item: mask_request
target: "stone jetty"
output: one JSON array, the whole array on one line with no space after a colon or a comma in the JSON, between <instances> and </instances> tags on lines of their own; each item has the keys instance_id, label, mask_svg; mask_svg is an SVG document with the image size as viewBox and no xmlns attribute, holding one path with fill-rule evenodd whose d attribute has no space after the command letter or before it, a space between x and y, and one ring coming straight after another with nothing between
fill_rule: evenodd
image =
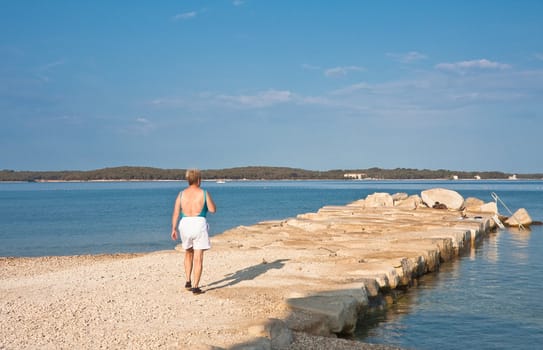
<instances>
[{"instance_id":1,"label":"stone jetty","mask_svg":"<svg viewBox=\"0 0 543 350\"><path fill-rule=\"evenodd\" d=\"M468 250L497 226L497 206L474 199L463 199L457 192L435 188L417 195L377 193L343 206L326 206L313 213L305 213L293 218L237 227L212 238L212 249L205 255L202 285L205 293L197 296L184 290L183 255L181 251L165 251L148 254L33 258L0 258L0 348L83 348L248 349L388 349L388 347L360 343L337 338L354 332L359 315L373 304L393 302L394 292L414 285L420 276L438 270L440 265Z\"/></svg>"},{"instance_id":2,"label":"stone jetty","mask_svg":"<svg viewBox=\"0 0 543 350\"><path fill-rule=\"evenodd\" d=\"M216 238L215 244L240 251L259 250L264 257L276 257L272 264L290 265L289 273L285 274L281 267L267 272L267 283L285 292L283 296L285 306L291 312L283 322L287 329L317 335L327 336L348 335L354 331L359 314L374 300L387 299L391 291L412 286L421 275L438 270L441 263L451 260L474 245L497 226L494 217L497 212L494 206L485 203L465 210L463 197L456 192L444 189L434 189L422 192L422 197L403 194L374 193L366 198L344 206L325 206L315 213L300 214L295 218L271 222L263 222L253 226L235 228ZM274 336L266 326L252 328L254 335L274 340Z\"/></svg>"}]
</instances>

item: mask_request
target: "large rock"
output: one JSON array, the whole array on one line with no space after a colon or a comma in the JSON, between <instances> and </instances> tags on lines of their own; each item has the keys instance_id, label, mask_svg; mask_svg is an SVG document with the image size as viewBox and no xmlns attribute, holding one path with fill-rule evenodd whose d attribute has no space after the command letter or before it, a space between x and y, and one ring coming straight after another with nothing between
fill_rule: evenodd
<instances>
[{"instance_id":1,"label":"large rock","mask_svg":"<svg viewBox=\"0 0 543 350\"><path fill-rule=\"evenodd\" d=\"M261 337L269 340L269 344L272 349L279 349L286 348L292 343L293 339L293 335L291 330L287 326L285 322L281 320L273 318L269 318L266 322L262 324L258 324L251 326L248 330L249 334L255 337ZM240 347L240 348L246 349L246 347Z\"/></svg>"},{"instance_id":2,"label":"large rock","mask_svg":"<svg viewBox=\"0 0 543 350\"><path fill-rule=\"evenodd\" d=\"M394 201L392 196L388 193L375 193L367 196L364 202L366 208L374 207L391 207L394 205Z\"/></svg>"},{"instance_id":3,"label":"large rock","mask_svg":"<svg viewBox=\"0 0 543 350\"><path fill-rule=\"evenodd\" d=\"M416 209L421 205L422 201L422 199L417 195L413 195L406 198L407 199L403 199L396 201L394 201L394 205L399 208L412 209Z\"/></svg>"},{"instance_id":4,"label":"large rock","mask_svg":"<svg viewBox=\"0 0 543 350\"><path fill-rule=\"evenodd\" d=\"M295 323L289 322L289 328L298 331L306 332L315 335L326 336L330 336L334 334L352 334L355 329L358 317L359 305L357 301L353 296L345 295L326 296L321 295L298 298L290 298L286 300L287 306L296 314L303 314L304 321ZM292 318L297 318L294 314Z\"/></svg>"},{"instance_id":5,"label":"large rock","mask_svg":"<svg viewBox=\"0 0 543 350\"><path fill-rule=\"evenodd\" d=\"M519 226L520 223L524 226L528 226L532 224L532 219L525 208L520 208L510 217L505 221L505 224L509 226Z\"/></svg>"},{"instance_id":6,"label":"large rock","mask_svg":"<svg viewBox=\"0 0 543 350\"><path fill-rule=\"evenodd\" d=\"M424 203L429 207L433 207L437 203L446 205L448 209L458 210L462 208L464 203L464 198L457 192L452 190L441 188L436 188L427 190L421 192L421 196Z\"/></svg>"},{"instance_id":7,"label":"large rock","mask_svg":"<svg viewBox=\"0 0 543 350\"><path fill-rule=\"evenodd\" d=\"M484 204L479 207L479 211L482 213L487 213L498 214L497 202L489 202Z\"/></svg>"},{"instance_id":8,"label":"large rock","mask_svg":"<svg viewBox=\"0 0 543 350\"><path fill-rule=\"evenodd\" d=\"M398 201L404 200L408 198L408 195L409 194L401 192L403 193L396 193L392 195L392 198L395 204Z\"/></svg>"},{"instance_id":9,"label":"large rock","mask_svg":"<svg viewBox=\"0 0 543 350\"><path fill-rule=\"evenodd\" d=\"M469 197L465 199L464 203L464 207L468 210L469 210L472 208L478 209L480 206L484 204L484 201L478 198L473 197Z\"/></svg>"},{"instance_id":10,"label":"large rock","mask_svg":"<svg viewBox=\"0 0 543 350\"><path fill-rule=\"evenodd\" d=\"M479 199L472 197L468 197L464 202L464 207L466 211L474 213L487 213L498 214L498 210L496 202L490 202L486 203Z\"/></svg>"}]
</instances>

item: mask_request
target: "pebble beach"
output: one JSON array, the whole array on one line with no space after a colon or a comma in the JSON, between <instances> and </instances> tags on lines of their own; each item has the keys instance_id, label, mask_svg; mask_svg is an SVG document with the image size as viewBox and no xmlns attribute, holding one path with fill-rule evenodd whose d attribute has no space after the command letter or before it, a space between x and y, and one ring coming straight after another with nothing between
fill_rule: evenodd
<instances>
[{"instance_id":1,"label":"pebble beach","mask_svg":"<svg viewBox=\"0 0 543 350\"><path fill-rule=\"evenodd\" d=\"M1 312L0 349L124 348L205 349L330 349L393 349L384 345L365 344L336 337L352 330L356 313L368 305L368 300L381 297L383 292L410 285L419 276L437 269L441 261L452 259L491 230L493 226L491 216L478 213L476 217L454 210L438 210L415 204L411 206L368 206L367 201L361 200L345 206L325 207L315 213L302 214L295 218L237 227L212 238L212 249L205 254L201 286L205 293L198 296L184 290L183 253L180 249L141 254L95 255L60 257L19 258L0 258ZM339 300L338 306L327 307Z\"/></svg>"}]
</instances>

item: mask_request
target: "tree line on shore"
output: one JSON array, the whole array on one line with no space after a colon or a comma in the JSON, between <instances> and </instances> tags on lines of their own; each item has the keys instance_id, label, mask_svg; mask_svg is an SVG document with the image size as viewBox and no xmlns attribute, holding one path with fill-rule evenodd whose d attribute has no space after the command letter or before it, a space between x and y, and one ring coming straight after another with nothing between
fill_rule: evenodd
<instances>
[{"instance_id":1,"label":"tree line on shore","mask_svg":"<svg viewBox=\"0 0 543 350\"><path fill-rule=\"evenodd\" d=\"M346 179L345 174L357 174L360 179L451 179L455 178L464 179L506 179L513 174L494 171L477 172L471 171L455 171L441 169L437 170L401 168L391 169L376 168L347 170L342 169L319 171L285 167L249 166L223 169L202 170L202 178L209 180L227 179L232 180L308 180L312 179L319 180L333 180ZM0 170L0 181L24 181L28 182L45 181L108 181L131 180L185 180L185 169L163 169L159 168L123 166L84 171L24 171ZM516 174L517 179L543 179L543 174Z\"/></svg>"}]
</instances>

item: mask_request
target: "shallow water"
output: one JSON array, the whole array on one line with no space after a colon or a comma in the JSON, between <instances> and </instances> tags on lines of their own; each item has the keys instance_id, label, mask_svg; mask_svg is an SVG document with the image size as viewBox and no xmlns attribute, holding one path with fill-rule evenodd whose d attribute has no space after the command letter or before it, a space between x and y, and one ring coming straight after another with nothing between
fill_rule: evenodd
<instances>
[{"instance_id":1,"label":"shallow water","mask_svg":"<svg viewBox=\"0 0 543 350\"><path fill-rule=\"evenodd\" d=\"M406 348L421 349L540 349L543 342L543 304L540 300L540 295L543 284L539 276L543 266L541 254L543 250L543 233L542 226L532 228L531 232L501 231L493 234L481 244L464 257L442 265L439 272L426 275L421 278L417 287L412 288L395 303L385 311L370 313L368 319L361 320L355 338L372 343L391 344Z\"/></svg>"},{"instance_id":2,"label":"shallow water","mask_svg":"<svg viewBox=\"0 0 543 350\"><path fill-rule=\"evenodd\" d=\"M355 338L366 342L392 344L406 348L423 349L539 349L543 343L543 304L538 297L543 286L540 274L543 269L543 226L533 226L531 231L500 231L491 235L465 256L441 266L440 272L421 277L418 287L410 289L397 303L385 311L372 314L373 318L360 325ZM123 252L141 252L174 248L175 243L169 239L173 201L184 183L174 182L124 183L0 183L0 256L32 256L88 254ZM455 189L466 198L471 196L492 202L491 192L496 192L513 211L524 206L535 220L543 220L543 181L255 181L218 183L205 182L203 186L210 191L218 206L218 213L209 217L213 235L239 225L249 225L265 220L282 219L317 210L324 205L342 205L376 192L416 194L425 189L439 187ZM500 206L500 212L506 215L505 209Z\"/></svg>"}]
</instances>

